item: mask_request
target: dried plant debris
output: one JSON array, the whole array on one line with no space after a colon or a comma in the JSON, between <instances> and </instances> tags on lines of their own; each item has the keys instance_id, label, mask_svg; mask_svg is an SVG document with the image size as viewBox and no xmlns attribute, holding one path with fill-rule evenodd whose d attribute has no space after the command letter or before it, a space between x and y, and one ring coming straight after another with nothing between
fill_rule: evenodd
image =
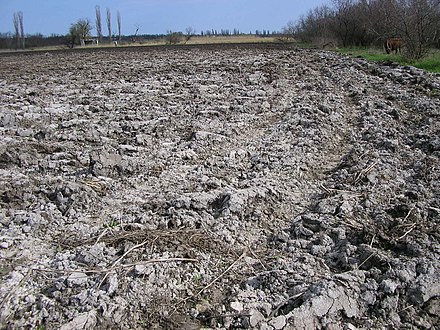
<instances>
[{"instance_id":1,"label":"dried plant debris","mask_svg":"<svg viewBox=\"0 0 440 330\"><path fill-rule=\"evenodd\" d=\"M380 65L319 50L295 50L285 46L251 45L166 48L146 48L26 54L0 57L0 182L0 322L4 328L76 329L139 328L154 329L245 328L268 329L436 329L440 320L440 121L439 76L408 67Z\"/></svg>"}]
</instances>

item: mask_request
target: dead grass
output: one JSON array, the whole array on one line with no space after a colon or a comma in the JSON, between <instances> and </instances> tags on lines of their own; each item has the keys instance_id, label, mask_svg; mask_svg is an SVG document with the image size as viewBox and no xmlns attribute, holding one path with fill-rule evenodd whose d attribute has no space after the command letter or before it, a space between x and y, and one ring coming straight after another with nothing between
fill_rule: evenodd
<instances>
[{"instance_id":1,"label":"dead grass","mask_svg":"<svg viewBox=\"0 0 440 330\"><path fill-rule=\"evenodd\" d=\"M183 41L176 44L177 45L198 45L221 44L232 44L255 43L269 43L278 42L277 38L271 37L263 37L252 35L241 35L239 36L196 36L192 37L189 41ZM117 47L128 47L151 46L164 46L169 44L165 38L160 39L150 40L133 43L120 43ZM81 47L82 49L87 48L114 48L115 46L112 44L103 44L98 46L94 45Z\"/></svg>"},{"instance_id":2,"label":"dead grass","mask_svg":"<svg viewBox=\"0 0 440 330\"><path fill-rule=\"evenodd\" d=\"M251 35L243 35L241 36L223 36L201 37L194 37L190 39L187 43L188 44L223 44L244 43L270 43L278 41L273 37L263 37Z\"/></svg>"},{"instance_id":3,"label":"dead grass","mask_svg":"<svg viewBox=\"0 0 440 330\"><path fill-rule=\"evenodd\" d=\"M235 44L258 43L269 43L280 42L276 37L264 37L252 35L241 35L237 36L194 36L188 41L182 41L176 45L199 45L222 44ZM123 42L116 46L114 44L106 43L95 45L78 46L73 49L103 49L119 47L164 46L168 44L165 38L143 41L133 43L129 42ZM64 45L57 45L59 46L41 47L37 47L24 50L18 50L4 49L0 50L0 53L19 53L33 51L41 52L42 51L48 51L64 50L68 48Z\"/></svg>"}]
</instances>

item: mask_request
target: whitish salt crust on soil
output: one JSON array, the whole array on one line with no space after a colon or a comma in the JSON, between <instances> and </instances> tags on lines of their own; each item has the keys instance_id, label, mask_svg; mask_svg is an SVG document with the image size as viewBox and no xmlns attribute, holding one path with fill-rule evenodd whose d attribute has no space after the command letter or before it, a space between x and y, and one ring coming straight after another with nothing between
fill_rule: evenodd
<instances>
[{"instance_id":1,"label":"whitish salt crust on soil","mask_svg":"<svg viewBox=\"0 0 440 330\"><path fill-rule=\"evenodd\" d=\"M0 57L0 275L0 322L4 328L87 329L127 328L188 329L210 328L303 329L367 329L390 328L432 329L439 325L440 305L440 177L440 89L440 76L390 63L375 64L319 50L299 50L278 46L218 46L214 47L149 48L21 54Z\"/></svg>"}]
</instances>

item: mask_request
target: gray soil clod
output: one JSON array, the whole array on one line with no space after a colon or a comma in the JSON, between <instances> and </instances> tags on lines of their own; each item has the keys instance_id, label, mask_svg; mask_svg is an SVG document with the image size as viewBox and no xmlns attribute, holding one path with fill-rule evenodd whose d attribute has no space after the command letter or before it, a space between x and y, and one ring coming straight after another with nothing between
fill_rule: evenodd
<instances>
[{"instance_id":1,"label":"gray soil clod","mask_svg":"<svg viewBox=\"0 0 440 330\"><path fill-rule=\"evenodd\" d=\"M138 328L155 329L392 329L438 329L440 310L440 76L390 63L375 64L325 51L251 45L222 47L190 47L39 53L0 57L0 328L80 329Z\"/></svg>"}]
</instances>

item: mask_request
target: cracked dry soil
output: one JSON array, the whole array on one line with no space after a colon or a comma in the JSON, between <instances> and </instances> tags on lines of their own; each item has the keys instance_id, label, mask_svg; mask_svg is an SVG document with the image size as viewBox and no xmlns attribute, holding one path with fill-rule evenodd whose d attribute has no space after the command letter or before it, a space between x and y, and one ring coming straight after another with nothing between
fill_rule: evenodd
<instances>
[{"instance_id":1,"label":"cracked dry soil","mask_svg":"<svg viewBox=\"0 0 440 330\"><path fill-rule=\"evenodd\" d=\"M0 57L0 205L0 320L2 328L77 329L137 328L176 329L220 328L231 329L438 329L440 310L440 177L439 161L440 149L440 77L411 67L401 67L392 63L375 64L319 50L298 50L283 46L239 46L144 48L23 54Z\"/></svg>"}]
</instances>

